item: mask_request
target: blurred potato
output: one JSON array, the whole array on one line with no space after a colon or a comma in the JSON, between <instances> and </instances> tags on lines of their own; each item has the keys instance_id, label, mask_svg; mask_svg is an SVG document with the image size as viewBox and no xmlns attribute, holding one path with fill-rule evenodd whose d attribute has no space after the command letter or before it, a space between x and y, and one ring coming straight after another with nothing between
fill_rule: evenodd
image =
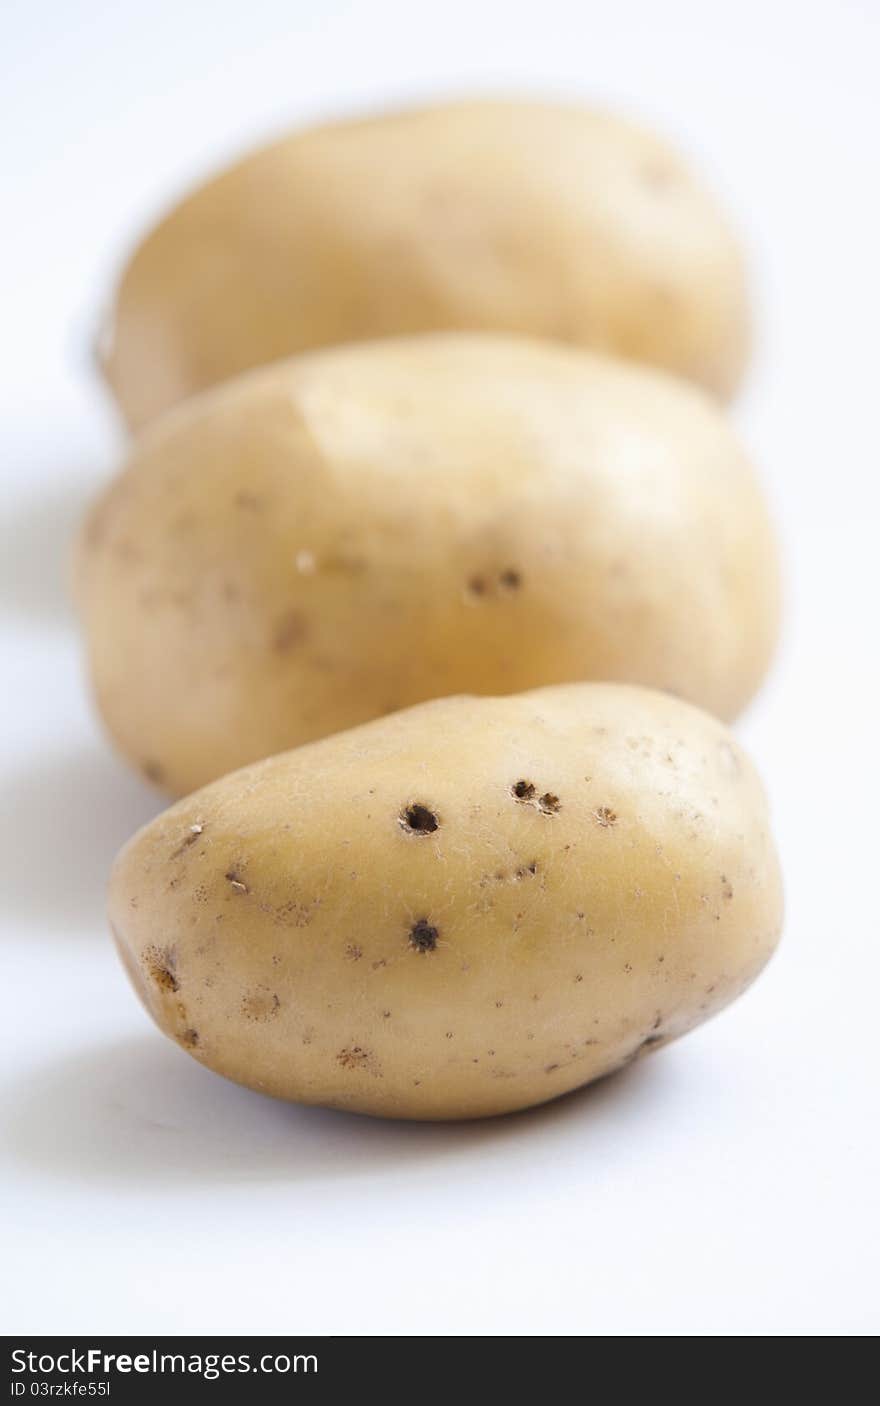
<instances>
[{"instance_id":1,"label":"blurred potato","mask_svg":"<svg viewBox=\"0 0 880 1406\"><path fill-rule=\"evenodd\" d=\"M190 395L253 366L327 344L432 330L467 329L519 332L556 339L659 365L728 398L738 385L747 355L748 313L742 255L723 212L676 152L650 132L620 118L572 105L489 100L461 102L329 125L294 133L243 159L184 199L137 248L122 276L101 342L104 373L128 422L135 428Z\"/></svg>"},{"instance_id":2,"label":"blurred potato","mask_svg":"<svg viewBox=\"0 0 880 1406\"><path fill-rule=\"evenodd\" d=\"M117 745L146 775L171 792L184 793L237 766L426 699L464 691L490 694L579 679L605 679L657 686L732 719L750 698L767 668L777 630L776 554L766 511L747 460L724 418L702 392L654 371L524 338L438 334L321 351L250 373L172 413L135 444L127 467L94 508L81 540L78 589L97 701Z\"/></svg>"}]
</instances>

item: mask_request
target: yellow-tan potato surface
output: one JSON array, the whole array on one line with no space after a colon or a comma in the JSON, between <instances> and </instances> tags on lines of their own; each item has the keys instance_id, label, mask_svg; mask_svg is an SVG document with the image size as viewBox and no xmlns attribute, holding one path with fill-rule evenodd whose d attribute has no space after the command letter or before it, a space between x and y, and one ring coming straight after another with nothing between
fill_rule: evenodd
<instances>
[{"instance_id":1,"label":"yellow-tan potato surface","mask_svg":"<svg viewBox=\"0 0 880 1406\"><path fill-rule=\"evenodd\" d=\"M659 365L728 397L739 382L747 354L748 312L742 256L717 203L673 150L649 132L616 117L572 106L510 101L469 101L322 127L293 134L244 159L182 201L139 246L124 272L101 340L102 369L124 413L134 428L193 393L256 365L317 346L446 328L511 331L555 338Z\"/></svg>"},{"instance_id":2,"label":"yellow-tan potato surface","mask_svg":"<svg viewBox=\"0 0 880 1406\"><path fill-rule=\"evenodd\" d=\"M241 765L423 700L459 692L506 693L565 680L609 679L665 688L730 719L753 694L767 666L778 626L775 549L760 492L726 420L702 392L654 371L537 341L477 334L437 334L315 353L254 372L167 416L135 446L129 465L93 511L84 536L78 584L97 701L117 744L147 776L179 795Z\"/></svg>"},{"instance_id":3,"label":"yellow-tan potato surface","mask_svg":"<svg viewBox=\"0 0 880 1406\"><path fill-rule=\"evenodd\" d=\"M625 686L581 684L553 687L507 698L458 697L425 704L246 768L181 801L136 835L117 860L111 882L110 915L119 950L141 999L162 1030L210 1068L234 1080L287 1099L394 1117L443 1119L497 1114L542 1102L590 1081L684 1033L734 999L765 964L779 937L782 905L780 881L762 787L747 759L719 721L669 696Z\"/></svg>"}]
</instances>

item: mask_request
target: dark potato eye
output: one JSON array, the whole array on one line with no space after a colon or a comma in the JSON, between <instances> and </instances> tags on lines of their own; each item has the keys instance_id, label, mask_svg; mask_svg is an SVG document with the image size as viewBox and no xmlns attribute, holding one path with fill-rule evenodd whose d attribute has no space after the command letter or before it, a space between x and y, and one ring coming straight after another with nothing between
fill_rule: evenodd
<instances>
[{"instance_id":1,"label":"dark potato eye","mask_svg":"<svg viewBox=\"0 0 880 1406\"><path fill-rule=\"evenodd\" d=\"M411 803L402 813L399 818L399 822L402 828L409 833L420 834L434 833L438 828L439 822L437 814L428 807L420 803Z\"/></svg>"},{"instance_id":2,"label":"dark potato eye","mask_svg":"<svg viewBox=\"0 0 880 1406\"><path fill-rule=\"evenodd\" d=\"M425 919L421 919L412 926L410 933L410 945L416 950L422 953L426 953L436 949L439 935L438 929Z\"/></svg>"}]
</instances>

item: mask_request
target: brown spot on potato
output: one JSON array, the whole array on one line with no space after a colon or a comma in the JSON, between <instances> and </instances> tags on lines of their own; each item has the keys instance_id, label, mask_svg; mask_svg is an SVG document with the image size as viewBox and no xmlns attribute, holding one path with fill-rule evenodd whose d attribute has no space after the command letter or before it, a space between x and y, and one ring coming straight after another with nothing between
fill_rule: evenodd
<instances>
[{"instance_id":1,"label":"brown spot on potato","mask_svg":"<svg viewBox=\"0 0 880 1406\"><path fill-rule=\"evenodd\" d=\"M245 491L240 491L235 494L233 501L236 507L244 510L253 511L260 511L264 505L264 499L254 493Z\"/></svg>"},{"instance_id":2,"label":"brown spot on potato","mask_svg":"<svg viewBox=\"0 0 880 1406\"><path fill-rule=\"evenodd\" d=\"M312 917L312 909L310 905L299 902L295 899L289 899L284 903L276 906L266 903L260 903L260 910L271 915L273 921L276 926L302 928L308 926Z\"/></svg>"},{"instance_id":3,"label":"brown spot on potato","mask_svg":"<svg viewBox=\"0 0 880 1406\"><path fill-rule=\"evenodd\" d=\"M248 992L243 997L241 1003L241 1012L245 1019L255 1022L262 1023L274 1017L280 1008L280 999L276 993L263 988Z\"/></svg>"},{"instance_id":4,"label":"brown spot on potato","mask_svg":"<svg viewBox=\"0 0 880 1406\"><path fill-rule=\"evenodd\" d=\"M499 575L499 583L502 588L507 591L515 591L519 589L522 583L522 578L520 572L513 568L507 568Z\"/></svg>"},{"instance_id":5,"label":"brown spot on potato","mask_svg":"<svg viewBox=\"0 0 880 1406\"><path fill-rule=\"evenodd\" d=\"M439 819L437 813L427 806L420 802L413 802L406 806L399 816L399 824L406 834L423 835L435 832L439 826Z\"/></svg>"},{"instance_id":6,"label":"brown spot on potato","mask_svg":"<svg viewBox=\"0 0 880 1406\"><path fill-rule=\"evenodd\" d=\"M434 951L438 945L439 933L437 927L429 923L427 919L423 918L414 923L410 930L409 942L411 947L418 952L424 954Z\"/></svg>"},{"instance_id":7,"label":"brown spot on potato","mask_svg":"<svg viewBox=\"0 0 880 1406\"><path fill-rule=\"evenodd\" d=\"M603 806L596 808L593 812L593 817L597 824L604 828L609 828L615 826L618 818L615 811L607 806Z\"/></svg>"},{"instance_id":8,"label":"brown spot on potato","mask_svg":"<svg viewBox=\"0 0 880 1406\"><path fill-rule=\"evenodd\" d=\"M306 620L302 612L295 610L289 610L277 621L272 639L272 649L278 653L286 653L305 638L307 631Z\"/></svg>"},{"instance_id":9,"label":"brown spot on potato","mask_svg":"<svg viewBox=\"0 0 880 1406\"><path fill-rule=\"evenodd\" d=\"M344 1047L337 1055L337 1064L346 1069L363 1069L370 1061L370 1053L358 1045Z\"/></svg>"},{"instance_id":10,"label":"brown spot on potato","mask_svg":"<svg viewBox=\"0 0 880 1406\"><path fill-rule=\"evenodd\" d=\"M730 882L726 876L722 874L721 878L722 894L725 901L730 901L733 897L733 888Z\"/></svg>"},{"instance_id":11,"label":"brown spot on potato","mask_svg":"<svg viewBox=\"0 0 880 1406\"><path fill-rule=\"evenodd\" d=\"M518 800L523 802L532 800L535 795L536 788L533 783L527 780L519 780L512 785L511 790L514 797Z\"/></svg>"},{"instance_id":12,"label":"brown spot on potato","mask_svg":"<svg viewBox=\"0 0 880 1406\"><path fill-rule=\"evenodd\" d=\"M363 949L357 944L350 943L346 947L345 952L346 956L349 960L356 961L360 960L363 955Z\"/></svg>"},{"instance_id":13,"label":"brown spot on potato","mask_svg":"<svg viewBox=\"0 0 880 1406\"><path fill-rule=\"evenodd\" d=\"M170 947L163 948L152 946L146 949L143 955L143 962L150 979L161 989L168 992L177 992L180 984L176 972L176 954L174 949Z\"/></svg>"},{"instance_id":14,"label":"brown spot on potato","mask_svg":"<svg viewBox=\"0 0 880 1406\"><path fill-rule=\"evenodd\" d=\"M248 894L249 890L247 884L243 881L235 870L228 870L224 876L231 886L237 893Z\"/></svg>"},{"instance_id":15,"label":"brown spot on potato","mask_svg":"<svg viewBox=\"0 0 880 1406\"><path fill-rule=\"evenodd\" d=\"M561 808L561 803L558 796L548 792L541 796L538 803L538 807L541 812L545 814L556 814Z\"/></svg>"},{"instance_id":16,"label":"brown spot on potato","mask_svg":"<svg viewBox=\"0 0 880 1406\"><path fill-rule=\"evenodd\" d=\"M194 1048L199 1045L200 1039L198 1032L193 1028L187 1028L182 1033L180 1037L180 1043L189 1048Z\"/></svg>"}]
</instances>

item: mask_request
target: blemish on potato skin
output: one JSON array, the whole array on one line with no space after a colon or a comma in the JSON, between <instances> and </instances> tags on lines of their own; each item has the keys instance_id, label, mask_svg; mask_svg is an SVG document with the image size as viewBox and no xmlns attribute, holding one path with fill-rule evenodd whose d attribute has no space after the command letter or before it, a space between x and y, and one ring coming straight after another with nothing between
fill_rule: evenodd
<instances>
[{"instance_id":1,"label":"blemish on potato skin","mask_svg":"<svg viewBox=\"0 0 880 1406\"><path fill-rule=\"evenodd\" d=\"M410 928L409 945L417 952L424 954L435 951L437 947L439 936L438 928L429 923L427 918L421 918Z\"/></svg>"},{"instance_id":2,"label":"blemish on potato skin","mask_svg":"<svg viewBox=\"0 0 880 1406\"><path fill-rule=\"evenodd\" d=\"M595 821L598 825L604 828L610 828L616 825L618 818L616 812L608 806L602 806L595 809L592 814Z\"/></svg>"},{"instance_id":3,"label":"blemish on potato skin","mask_svg":"<svg viewBox=\"0 0 880 1406\"><path fill-rule=\"evenodd\" d=\"M538 872L538 861L533 861L528 864L521 865L511 872L500 869L496 871L491 875L485 874L479 879L479 887L484 888L490 884L502 884L523 882L530 877L534 877Z\"/></svg>"},{"instance_id":4,"label":"blemish on potato skin","mask_svg":"<svg viewBox=\"0 0 880 1406\"><path fill-rule=\"evenodd\" d=\"M404 808L398 818L398 822L401 828L405 833L415 835L426 835L436 832L439 827L439 817L433 809L420 802L412 802Z\"/></svg>"},{"instance_id":5,"label":"blemish on potato skin","mask_svg":"<svg viewBox=\"0 0 880 1406\"><path fill-rule=\"evenodd\" d=\"M169 857L172 860L176 859L190 847L198 841L204 830L204 825L199 822L190 826L188 831L178 846Z\"/></svg>"},{"instance_id":6,"label":"blemish on potato skin","mask_svg":"<svg viewBox=\"0 0 880 1406\"><path fill-rule=\"evenodd\" d=\"M536 799L536 787L534 783L526 779L519 779L511 785L511 793L515 800L523 804L532 804L543 814L552 815L557 813L562 806L559 797L550 791L546 792Z\"/></svg>"},{"instance_id":7,"label":"blemish on potato skin","mask_svg":"<svg viewBox=\"0 0 880 1406\"><path fill-rule=\"evenodd\" d=\"M257 990L246 993L243 997L241 1003L241 1013L246 1020L258 1023L263 1023L273 1018L280 1008L280 1000L277 993L266 990Z\"/></svg>"},{"instance_id":8,"label":"blemish on potato skin","mask_svg":"<svg viewBox=\"0 0 880 1406\"><path fill-rule=\"evenodd\" d=\"M522 587L522 574L517 568L510 566L502 569L496 575L492 572L485 573L475 572L466 582L466 595L471 598L497 597L499 595L508 595L516 592Z\"/></svg>"},{"instance_id":9,"label":"blemish on potato skin","mask_svg":"<svg viewBox=\"0 0 880 1406\"><path fill-rule=\"evenodd\" d=\"M307 927L311 923L312 909L309 905L301 903L293 898L282 904L274 906L265 902L259 905L261 911L271 916L273 923L277 926L299 928Z\"/></svg>"},{"instance_id":10,"label":"blemish on potato skin","mask_svg":"<svg viewBox=\"0 0 880 1406\"><path fill-rule=\"evenodd\" d=\"M364 1069L368 1064L371 1057L368 1051L357 1045L344 1047L337 1055L337 1062L343 1069Z\"/></svg>"},{"instance_id":11,"label":"blemish on potato skin","mask_svg":"<svg viewBox=\"0 0 880 1406\"><path fill-rule=\"evenodd\" d=\"M198 1046L200 1042L198 1031L192 1028L188 1028L182 1032L179 1042L188 1048L194 1048Z\"/></svg>"},{"instance_id":12,"label":"blemish on potato skin","mask_svg":"<svg viewBox=\"0 0 880 1406\"><path fill-rule=\"evenodd\" d=\"M302 612L295 610L290 610L277 621L272 638L272 650L277 653L286 653L305 638L307 633L307 627L306 620Z\"/></svg>"},{"instance_id":13,"label":"blemish on potato skin","mask_svg":"<svg viewBox=\"0 0 880 1406\"><path fill-rule=\"evenodd\" d=\"M363 949L356 944L351 943L346 946L345 953L346 957L352 961L359 961L363 956Z\"/></svg>"},{"instance_id":14,"label":"blemish on potato skin","mask_svg":"<svg viewBox=\"0 0 880 1406\"><path fill-rule=\"evenodd\" d=\"M162 948L155 946L151 946L144 951L142 959L151 980L161 989L167 992L178 992L180 984L176 972L176 954L173 948Z\"/></svg>"},{"instance_id":15,"label":"blemish on potato skin","mask_svg":"<svg viewBox=\"0 0 880 1406\"><path fill-rule=\"evenodd\" d=\"M265 500L252 492L242 491L238 491L235 495L233 500L236 507L240 509L258 512L264 507Z\"/></svg>"},{"instance_id":16,"label":"blemish on potato skin","mask_svg":"<svg viewBox=\"0 0 880 1406\"><path fill-rule=\"evenodd\" d=\"M235 870L229 869L224 876L231 886L237 893L248 894L249 890L247 884L243 881Z\"/></svg>"}]
</instances>

